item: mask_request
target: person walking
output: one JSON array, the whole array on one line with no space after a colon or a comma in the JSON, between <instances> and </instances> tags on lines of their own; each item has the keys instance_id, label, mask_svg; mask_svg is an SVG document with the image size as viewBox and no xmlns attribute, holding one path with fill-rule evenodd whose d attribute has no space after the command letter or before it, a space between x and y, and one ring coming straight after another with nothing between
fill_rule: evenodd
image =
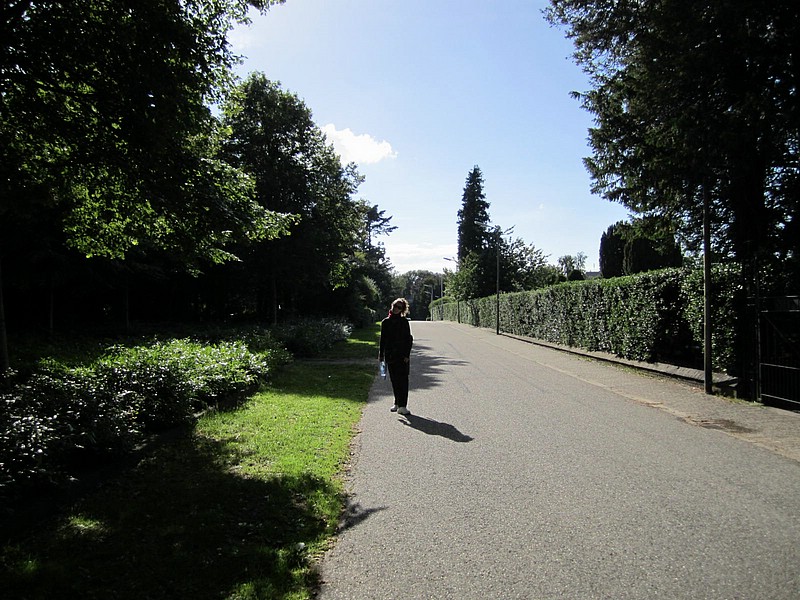
<instances>
[{"instance_id":1,"label":"person walking","mask_svg":"<svg viewBox=\"0 0 800 600\"><path fill-rule=\"evenodd\" d=\"M407 299L398 298L392 302L391 309L388 316L382 320L379 345L379 361L385 361L387 366L393 390L395 404L391 407L391 411L404 415L411 414L407 407L409 387L410 355L413 339L407 317L409 310Z\"/></svg>"}]
</instances>

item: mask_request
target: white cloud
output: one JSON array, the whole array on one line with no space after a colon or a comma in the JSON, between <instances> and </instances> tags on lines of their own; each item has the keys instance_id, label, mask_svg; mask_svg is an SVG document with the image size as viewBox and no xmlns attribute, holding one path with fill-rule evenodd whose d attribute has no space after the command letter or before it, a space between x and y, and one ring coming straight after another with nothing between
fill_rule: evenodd
<instances>
[{"instance_id":1,"label":"white cloud","mask_svg":"<svg viewBox=\"0 0 800 600\"><path fill-rule=\"evenodd\" d=\"M457 246L453 244L438 244L426 242L402 242L394 241L390 236L384 243L387 255L396 272L400 274L415 270L429 270L435 273L441 273L446 269L455 271L455 263L448 261L443 257L453 257L457 252Z\"/></svg>"},{"instance_id":2,"label":"white cloud","mask_svg":"<svg viewBox=\"0 0 800 600\"><path fill-rule=\"evenodd\" d=\"M328 124L320 128L333 144L336 151L340 156L343 163L371 164L376 163L388 158L394 158L398 155L392 148L389 142L377 140L368 134L355 134L348 128L337 130L334 124Z\"/></svg>"},{"instance_id":3,"label":"white cloud","mask_svg":"<svg viewBox=\"0 0 800 600\"><path fill-rule=\"evenodd\" d=\"M228 35L228 40L234 53L241 53L259 47L261 44L257 34L251 29L243 26L239 26L230 31Z\"/></svg>"}]
</instances>

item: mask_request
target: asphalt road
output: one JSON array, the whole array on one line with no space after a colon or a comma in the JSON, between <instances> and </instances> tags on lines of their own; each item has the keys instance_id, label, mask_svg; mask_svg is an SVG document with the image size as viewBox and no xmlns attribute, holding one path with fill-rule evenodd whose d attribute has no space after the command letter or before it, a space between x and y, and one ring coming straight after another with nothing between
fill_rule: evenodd
<instances>
[{"instance_id":1,"label":"asphalt road","mask_svg":"<svg viewBox=\"0 0 800 600\"><path fill-rule=\"evenodd\" d=\"M735 431L697 426L668 409L670 398L689 405L706 397L685 383L659 379L453 323L411 322L414 336L409 418L388 412L392 403L390 382L377 377L356 438L349 488L352 502L336 544L321 563L321 599L539 598L800 599L800 462L735 435Z\"/></svg>"}]
</instances>

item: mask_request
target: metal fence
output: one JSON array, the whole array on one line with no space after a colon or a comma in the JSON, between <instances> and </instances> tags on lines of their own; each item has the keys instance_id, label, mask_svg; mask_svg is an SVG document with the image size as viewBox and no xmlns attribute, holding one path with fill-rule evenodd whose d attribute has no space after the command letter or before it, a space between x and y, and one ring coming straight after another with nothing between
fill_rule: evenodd
<instances>
[{"instance_id":1,"label":"metal fence","mask_svg":"<svg viewBox=\"0 0 800 600\"><path fill-rule=\"evenodd\" d=\"M759 314L758 374L759 395L763 403L772 404L785 404L800 410L800 296L761 299Z\"/></svg>"}]
</instances>

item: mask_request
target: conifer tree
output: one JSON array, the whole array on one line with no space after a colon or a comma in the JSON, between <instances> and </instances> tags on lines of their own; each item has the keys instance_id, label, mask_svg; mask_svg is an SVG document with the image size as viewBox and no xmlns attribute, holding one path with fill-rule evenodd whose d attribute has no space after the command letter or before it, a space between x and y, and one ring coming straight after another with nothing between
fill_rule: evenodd
<instances>
[{"instance_id":1,"label":"conifer tree","mask_svg":"<svg viewBox=\"0 0 800 600\"><path fill-rule=\"evenodd\" d=\"M480 168L476 165L468 175L464 189L462 200L462 207L458 212L458 256L459 264L471 254L480 255L486 245L489 220L488 209L490 204L486 201L483 189L483 177Z\"/></svg>"}]
</instances>

